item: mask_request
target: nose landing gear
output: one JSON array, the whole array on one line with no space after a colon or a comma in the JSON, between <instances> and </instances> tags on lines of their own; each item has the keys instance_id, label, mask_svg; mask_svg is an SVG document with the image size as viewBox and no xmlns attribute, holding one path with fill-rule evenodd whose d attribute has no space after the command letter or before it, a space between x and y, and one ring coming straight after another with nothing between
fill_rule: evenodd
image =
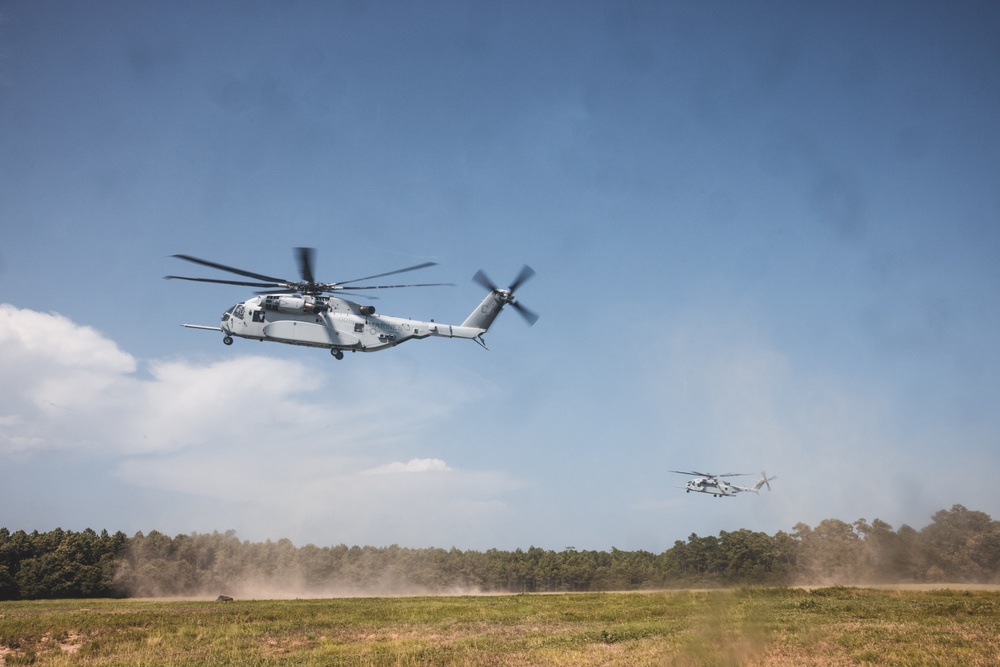
<instances>
[{"instance_id":1,"label":"nose landing gear","mask_svg":"<svg viewBox=\"0 0 1000 667\"><path fill-rule=\"evenodd\" d=\"M228 335L223 338L223 340L224 344L228 346L233 344L233 338Z\"/></svg>"},{"instance_id":2,"label":"nose landing gear","mask_svg":"<svg viewBox=\"0 0 1000 667\"><path fill-rule=\"evenodd\" d=\"M338 360L342 360L344 356L343 351L336 349L331 349L331 355Z\"/></svg>"}]
</instances>

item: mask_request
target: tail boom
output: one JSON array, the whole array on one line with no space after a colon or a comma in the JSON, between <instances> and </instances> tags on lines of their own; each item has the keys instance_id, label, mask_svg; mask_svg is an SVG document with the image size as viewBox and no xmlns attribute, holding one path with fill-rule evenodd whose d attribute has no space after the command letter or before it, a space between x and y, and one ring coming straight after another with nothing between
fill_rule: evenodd
<instances>
[{"instance_id":1,"label":"tail boom","mask_svg":"<svg viewBox=\"0 0 1000 667\"><path fill-rule=\"evenodd\" d=\"M434 323L429 323L429 335L443 337L452 338L477 339L485 333L487 329L474 326L468 326L465 324L458 326L446 324Z\"/></svg>"}]
</instances>

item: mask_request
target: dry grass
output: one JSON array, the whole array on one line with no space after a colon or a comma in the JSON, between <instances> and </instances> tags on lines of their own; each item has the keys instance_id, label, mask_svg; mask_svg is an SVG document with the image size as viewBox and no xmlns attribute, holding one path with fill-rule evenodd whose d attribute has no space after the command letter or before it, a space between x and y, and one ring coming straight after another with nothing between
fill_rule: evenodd
<instances>
[{"instance_id":1,"label":"dry grass","mask_svg":"<svg viewBox=\"0 0 1000 667\"><path fill-rule=\"evenodd\" d=\"M0 665L481 665L503 667L526 665L621 666L784 665L1000 665L1000 591L924 591L835 588L813 589L747 589L720 591L426 598L386 598L231 602L105 600L0 603Z\"/></svg>"}]
</instances>

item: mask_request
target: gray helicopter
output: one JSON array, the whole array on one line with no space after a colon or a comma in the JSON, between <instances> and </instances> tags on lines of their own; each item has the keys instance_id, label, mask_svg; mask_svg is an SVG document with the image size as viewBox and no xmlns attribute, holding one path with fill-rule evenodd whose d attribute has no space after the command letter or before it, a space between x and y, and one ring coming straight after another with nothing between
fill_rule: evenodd
<instances>
[{"instance_id":1,"label":"gray helicopter","mask_svg":"<svg viewBox=\"0 0 1000 667\"><path fill-rule=\"evenodd\" d=\"M694 471L693 472L670 470L674 473L696 476L696 478L689 481L685 487L687 493L693 492L708 493L716 497L725 497L734 496L741 492L751 492L759 494L759 490L766 485L769 491L771 490L770 481L775 480L776 476L768 477L766 472L762 472L762 477L751 487L742 486L727 482L721 478L725 477L748 476L750 474L736 473L727 473L719 475L715 475Z\"/></svg>"},{"instance_id":2,"label":"gray helicopter","mask_svg":"<svg viewBox=\"0 0 1000 667\"><path fill-rule=\"evenodd\" d=\"M349 294L355 291L452 285L448 283L431 283L388 285L359 285L355 283L430 267L437 263L428 262L368 277L332 283L318 283L313 276L314 248L295 248L301 280L293 281L243 270L183 254L175 254L176 258L253 279L258 282L176 276L165 278L271 289L229 308L222 316L219 327L183 323L184 327L222 332L225 345L232 345L234 337L329 349L336 359L343 359L345 351L370 352L385 350L412 339L423 339L431 336L470 339L486 348L483 337L504 307L510 305L532 326L539 316L516 301L515 291L536 272L525 264L507 289L499 288L480 269L472 279L490 292L460 326L376 314L375 307L332 295L336 293Z\"/></svg>"}]
</instances>

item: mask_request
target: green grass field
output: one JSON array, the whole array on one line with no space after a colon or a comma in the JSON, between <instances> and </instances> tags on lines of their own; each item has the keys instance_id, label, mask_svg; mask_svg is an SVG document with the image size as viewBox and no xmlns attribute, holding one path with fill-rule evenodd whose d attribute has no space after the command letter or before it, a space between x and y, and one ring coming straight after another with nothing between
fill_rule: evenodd
<instances>
[{"instance_id":1,"label":"green grass field","mask_svg":"<svg viewBox=\"0 0 1000 667\"><path fill-rule=\"evenodd\" d=\"M338 599L270 601L79 600L0 603L0 665L603 665L1000 665L1000 592L955 590L929 591L835 588L816 589L752 588L725 591Z\"/></svg>"}]
</instances>

